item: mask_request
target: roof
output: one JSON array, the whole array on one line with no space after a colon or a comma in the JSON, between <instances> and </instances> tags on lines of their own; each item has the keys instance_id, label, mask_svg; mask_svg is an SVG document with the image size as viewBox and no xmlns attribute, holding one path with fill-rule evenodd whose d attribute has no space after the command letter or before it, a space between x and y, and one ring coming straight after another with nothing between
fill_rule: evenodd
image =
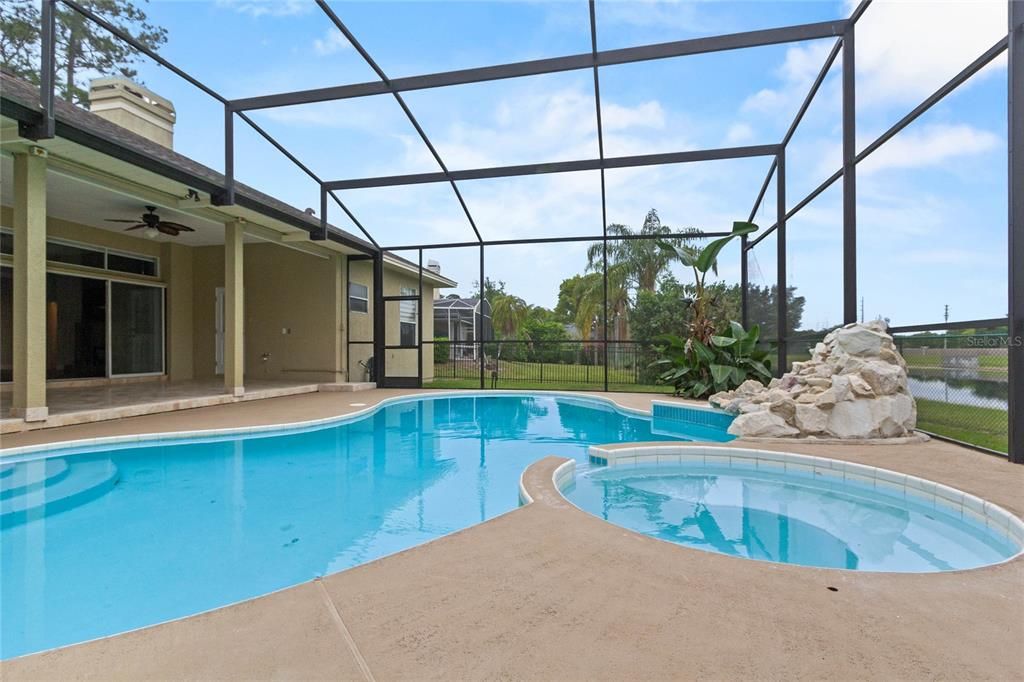
<instances>
[{"instance_id":1,"label":"roof","mask_svg":"<svg viewBox=\"0 0 1024 682\"><path fill-rule=\"evenodd\" d=\"M445 297L440 299L436 299L433 303L435 309L442 308L440 309L457 307L462 308L474 308L478 305L479 299L475 298Z\"/></svg>"},{"instance_id":2,"label":"roof","mask_svg":"<svg viewBox=\"0 0 1024 682\"><path fill-rule=\"evenodd\" d=\"M190 158L145 138L82 108L56 98L54 108L57 136L74 142L174 179L211 194L219 192L227 184L225 175ZM306 231L319 231L321 221L301 210L235 180L235 203ZM42 117L38 88L26 81L0 69L0 114L27 123L34 123ZM328 238L366 253L376 252L377 248L364 239L330 224ZM418 264L387 251L385 261L418 271ZM457 286L456 282L424 268L424 277L438 281L444 286Z\"/></svg>"},{"instance_id":3,"label":"roof","mask_svg":"<svg viewBox=\"0 0 1024 682\"><path fill-rule=\"evenodd\" d=\"M481 300L477 297L471 298L465 298L448 296L448 297L433 300L433 307L435 314L439 311L476 311ZM483 314L485 318L490 318L490 306L486 299L484 301L485 305Z\"/></svg>"}]
</instances>

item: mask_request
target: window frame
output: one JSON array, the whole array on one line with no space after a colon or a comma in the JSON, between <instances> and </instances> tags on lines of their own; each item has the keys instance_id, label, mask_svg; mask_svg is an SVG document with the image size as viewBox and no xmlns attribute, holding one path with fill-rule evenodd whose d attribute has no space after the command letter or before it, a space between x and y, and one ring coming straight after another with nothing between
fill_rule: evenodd
<instances>
[{"instance_id":1,"label":"window frame","mask_svg":"<svg viewBox=\"0 0 1024 682\"><path fill-rule=\"evenodd\" d=\"M350 281L348 284L348 309L350 313L369 314L369 287L358 282ZM366 305L366 310L360 310L352 308L352 300L362 301ZM364 296L357 296L353 294L352 287L360 287L364 290L365 294Z\"/></svg>"},{"instance_id":2,"label":"window frame","mask_svg":"<svg viewBox=\"0 0 1024 682\"><path fill-rule=\"evenodd\" d=\"M47 236L46 245L53 244L71 247L95 253L102 254L103 267L76 264L47 258L46 262L60 267L67 267L97 272L109 272L127 276L145 278L149 280L159 279L161 270L160 257L67 239ZM154 263L154 275L142 274L109 268L109 258L111 254L141 261ZM0 234L14 235L14 231L11 227L0 226ZM2 252L0 256L13 257L13 245L10 253Z\"/></svg>"},{"instance_id":3,"label":"window frame","mask_svg":"<svg viewBox=\"0 0 1024 682\"><path fill-rule=\"evenodd\" d=\"M95 268L84 268L95 272L68 271L58 267L50 268L49 263L45 273L103 281L106 289L105 302L105 334L105 369L103 377L88 377L82 379L103 379L157 376L164 376L167 372L167 308L166 283L160 282L141 281L125 278L103 276L103 272ZM163 294L160 298L161 332L160 342L161 354L161 370L141 373L118 374L112 373L112 316L111 295L112 283L116 283L149 287L162 290ZM47 382L76 381L75 377L67 379L48 379ZM13 270L13 265L6 263L0 263L0 268L9 268ZM0 385L11 385L13 381L3 381Z\"/></svg>"},{"instance_id":4,"label":"window frame","mask_svg":"<svg viewBox=\"0 0 1024 682\"><path fill-rule=\"evenodd\" d=\"M422 305L422 299L417 297L417 300L399 301L399 343L402 347L417 348L421 343L419 327L419 306ZM413 325L413 344L406 344L402 339L402 325ZM402 306L407 303L413 303L413 313L411 321L406 321L402 319L403 313ZM404 286L400 288L400 296L418 296L417 288Z\"/></svg>"}]
</instances>

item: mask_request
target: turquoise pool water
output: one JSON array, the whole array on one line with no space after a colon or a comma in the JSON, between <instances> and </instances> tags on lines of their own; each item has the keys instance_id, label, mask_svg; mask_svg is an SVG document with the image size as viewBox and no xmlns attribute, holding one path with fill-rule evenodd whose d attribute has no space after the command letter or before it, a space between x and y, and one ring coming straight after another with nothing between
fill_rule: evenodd
<instances>
[{"instance_id":1,"label":"turquoise pool water","mask_svg":"<svg viewBox=\"0 0 1024 682\"><path fill-rule=\"evenodd\" d=\"M671 434L652 432L651 420L621 412L601 402L565 396L507 396L432 398L393 403L361 418L315 429L245 437L155 441L61 453L59 457L19 464L0 463L0 659L99 637L195 613L260 595L366 562L492 518L518 506L518 477L531 462L550 454L574 458L585 471L588 445L612 442L683 439L728 440L722 429L672 425Z\"/></svg>"},{"instance_id":2,"label":"turquoise pool water","mask_svg":"<svg viewBox=\"0 0 1024 682\"><path fill-rule=\"evenodd\" d=\"M568 499L581 508L612 523L667 541L720 554L815 567L897 572L931 572L973 568L1007 560L1022 549L1001 534L910 493L890 493L829 476L812 478L752 469L717 468L696 462L658 467L593 469L577 476L576 483L564 491Z\"/></svg>"}]
</instances>

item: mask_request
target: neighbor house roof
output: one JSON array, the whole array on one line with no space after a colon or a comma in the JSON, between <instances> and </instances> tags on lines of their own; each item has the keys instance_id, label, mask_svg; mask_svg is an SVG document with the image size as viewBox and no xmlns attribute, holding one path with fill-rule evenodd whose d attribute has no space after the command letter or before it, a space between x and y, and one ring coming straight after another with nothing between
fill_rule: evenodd
<instances>
[{"instance_id":1,"label":"neighbor house roof","mask_svg":"<svg viewBox=\"0 0 1024 682\"><path fill-rule=\"evenodd\" d=\"M60 137L183 183L200 191L215 195L224 188L226 180L224 175L190 158L143 137L71 103L58 99L55 103L56 136ZM320 230L319 218L235 180L235 203L270 218L307 231ZM42 118L38 88L26 81L0 69L0 114L22 123L33 124ZM328 235L331 240L370 254L378 250L371 243L333 225L329 225ZM423 277L443 287L457 286L456 282L424 268ZM418 270L418 265L387 251L385 260L404 268Z\"/></svg>"}]
</instances>

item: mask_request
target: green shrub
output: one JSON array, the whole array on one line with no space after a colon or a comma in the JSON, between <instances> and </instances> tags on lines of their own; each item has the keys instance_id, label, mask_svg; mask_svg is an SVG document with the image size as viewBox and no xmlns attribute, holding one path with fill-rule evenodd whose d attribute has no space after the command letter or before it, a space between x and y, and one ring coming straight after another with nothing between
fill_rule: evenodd
<instances>
[{"instance_id":1,"label":"green shrub","mask_svg":"<svg viewBox=\"0 0 1024 682\"><path fill-rule=\"evenodd\" d=\"M434 357L434 364L440 364L447 363L452 355L450 355L451 343L447 337L439 337L434 339L433 349Z\"/></svg>"},{"instance_id":2,"label":"green shrub","mask_svg":"<svg viewBox=\"0 0 1024 682\"><path fill-rule=\"evenodd\" d=\"M696 338L684 339L674 335L664 335L658 339L658 351L661 356L653 365L660 367L664 370L659 377L659 382L673 385L675 394L696 399L704 398L718 392L735 388L750 378L765 383L772 378L769 350L758 348L760 329L756 324L747 332L739 323L732 321L724 335L712 335L706 345Z\"/></svg>"}]
</instances>

